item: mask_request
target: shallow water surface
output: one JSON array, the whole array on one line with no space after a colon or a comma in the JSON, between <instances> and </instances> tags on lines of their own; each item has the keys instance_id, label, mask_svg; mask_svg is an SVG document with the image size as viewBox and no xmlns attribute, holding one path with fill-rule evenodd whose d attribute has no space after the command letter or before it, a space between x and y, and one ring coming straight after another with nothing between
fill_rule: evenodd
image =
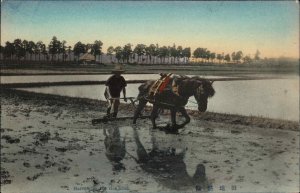
<instances>
[{"instance_id":1,"label":"shallow water surface","mask_svg":"<svg viewBox=\"0 0 300 193\"><path fill-rule=\"evenodd\" d=\"M232 189L232 185L237 188L230 192L299 192L299 131L251 127L243 125L216 123L212 121L204 122L198 119L194 119L175 135L158 129L152 129L151 120L139 120L137 125L132 125L132 120L113 121L106 124L91 125L90 121L104 115L105 107L93 108L91 104L83 107L76 106L52 105L61 103L45 103L44 99L29 100L10 98L8 94L1 102L1 131L3 138L1 142L1 171L5 171L4 179L11 180L11 184L1 185L1 191L6 193L23 192L39 193L42 187L42 192L89 192L77 190L81 188L97 188L98 192L100 188L119 187L123 190L111 190L106 192L164 192L168 193L195 192L203 187L203 192L217 192L222 185L227 191ZM232 94L231 90L220 83L214 86L225 96ZM169 116L161 115L157 121L161 125L165 125L169 120ZM8 138L21 140L17 143L8 143ZM122 111L119 116L127 116L126 111ZM228 92L221 91L219 86L223 86ZM205 191L209 187L213 187L213 191ZM235 94L229 97L237 97ZM251 84L250 80L246 85Z\"/></svg>"},{"instance_id":2,"label":"shallow water surface","mask_svg":"<svg viewBox=\"0 0 300 193\"><path fill-rule=\"evenodd\" d=\"M104 74L102 75L40 75L20 76L1 76L1 82L2 84L13 83L28 83L47 82L61 82L82 81L104 81L108 79L111 75L109 74ZM126 80L133 80L152 79L156 79L160 76L157 74L145 74L141 75L131 74L126 74Z\"/></svg>"},{"instance_id":3,"label":"shallow water surface","mask_svg":"<svg viewBox=\"0 0 300 193\"><path fill-rule=\"evenodd\" d=\"M291 77L288 79L277 79L255 80L223 81L215 81L213 84L216 91L216 95L208 100L208 111L215 112L234 114L259 116L271 118L298 121L299 119L299 84L298 77ZM56 86L36 88L27 88L22 90L66 96L96 99L105 100L103 93L104 93L105 85L90 85L88 86ZM127 97L136 97L138 91L137 87L141 84L129 84L127 87ZM191 97L187 107L191 109L197 109L197 105L194 97Z\"/></svg>"},{"instance_id":4,"label":"shallow water surface","mask_svg":"<svg viewBox=\"0 0 300 193\"><path fill-rule=\"evenodd\" d=\"M45 82L62 82L83 81L104 81L108 79L111 75L112 74L103 74L99 75L38 75L18 76L1 76L1 84L16 83L35 83L40 82L38 83ZM157 79L161 76L158 74L125 74L122 76L124 76L126 80L144 80ZM210 78L223 78L224 76L203 76L201 77ZM190 75L188 76L192 76L194 75Z\"/></svg>"}]
</instances>

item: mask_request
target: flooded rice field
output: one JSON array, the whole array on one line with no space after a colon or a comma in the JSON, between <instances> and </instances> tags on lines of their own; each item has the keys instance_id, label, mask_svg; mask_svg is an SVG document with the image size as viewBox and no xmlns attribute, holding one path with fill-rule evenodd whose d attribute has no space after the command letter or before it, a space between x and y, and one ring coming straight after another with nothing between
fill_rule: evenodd
<instances>
[{"instance_id":1,"label":"flooded rice field","mask_svg":"<svg viewBox=\"0 0 300 193\"><path fill-rule=\"evenodd\" d=\"M191 122L175 135L167 133L162 130L153 130L150 119L140 120L133 126L131 120L126 120L92 125L90 120L101 117L105 114L106 106L104 100L104 85L85 85L83 86L51 86L17 89L40 93L55 94L47 96L6 89L1 99L1 148L2 192L10 193L19 192L28 192L37 193L41 186L44 192L117 192L155 192L219 192L223 191L242 192L296 192L299 188L299 132L287 126L282 129L252 123L244 125L234 118L235 122L229 123L192 116ZM213 84L217 94L209 100L207 111L250 116L258 116L295 121L299 121L299 83L298 76L290 76L283 79L216 81ZM51 76L33 76L37 79L19 79L24 82L39 81L44 77L43 81L79 81L73 76L58 76L62 79ZM157 79L158 74L133 76L123 75L128 80ZM136 97L139 84L127 84L127 96ZM133 113L129 105L121 105L119 115L123 117ZM105 80L110 75L79 76L84 80ZM166 125L169 120L169 115L162 115L157 119L158 125ZM192 96L186 108L198 109ZM11 83L16 83L18 79L10 79ZM70 96L76 98L60 97L60 96Z\"/></svg>"},{"instance_id":2,"label":"flooded rice field","mask_svg":"<svg viewBox=\"0 0 300 193\"><path fill-rule=\"evenodd\" d=\"M24 95L12 92L6 91L1 99L1 132L2 136L1 145L1 169L3 180L1 185L1 191L6 193L25 192L37 193L41 192L81 192L132 192L164 192L169 193L192 192L223 192L299 192L299 131L257 127L250 125L230 124L222 122L208 121L193 117L190 123L176 135L166 133L162 130L152 130L150 120L138 120L137 125L132 125L131 120L117 121L102 124L92 125L91 120L102 116L105 112L105 106L103 102L94 100L90 103L74 98L46 96L38 95L34 98L31 93ZM166 124L170 116L162 115L159 119L160 124ZM121 109L120 116L125 116L131 112L126 109Z\"/></svg>"},{"instance_id":3,"label":"flooded rice field","mask_svg":"<svg viewBox=\"0 0 300 193\"><path fill-rule=\"evenodd\" d=\"M82 81L104 81L108 79L111 75L109 74L104 74L102 75L39 75L19 76L1 76L1 82L2 84L15 83L23 83L52 82L61 82ZM126 74L126 80L130 80L149 79L156 79L160 76L157 74L143 74L140 76L135 75L137 74Z\"/></svg>"},{"instance_id":4,"label":"flooded rice field","mask_svg":"<svg viewBox=\"0 0 300 193\"><path fill-rule=\"evenodd\" d=\"M62 82L83 81L104 81L108 79L111 75L109 74L103 74L99 75L38 75L18 76L1 76L1 84L18 83L33 83L52 82ZM161 76L158 74L125 74L124 77L128 80L144 80L157 79ZM224 78L224 76L204 76L202 77L209 78ZM192 76L194 75L190 75L188 76Z\"/></svg>"},{"instance_id":5,"label":"flooded rice field","mask_svg":"<svg viewBox=\"0 0 300 193\"><path fill-rule=\"evenodd\" d=\"M228 81L215 81L213 84L216 91L215 96L210 99L209 98L208 111L214 112L252 116L260 116L268 118L280 119L296 121L299 121L299 81L298 76L290 76L283 79L248 80ZM86 85L84 86L57 86L34 88L26 88L20 90L34 91L32 92L44 93L75 97L105 100L103 93L104 93L105 85ZM136 97L138 93L138 86L141 84L128 84L127 89L127 97ZM195 100L192 96L186 108L193 109L197 109L197 105ZM144 79L156 77L158 76L153 74L151 75L142 75L138 78ZM132 79L133 77L126 75L124 75L127 80Z\"/></svg>"}]
</instances>

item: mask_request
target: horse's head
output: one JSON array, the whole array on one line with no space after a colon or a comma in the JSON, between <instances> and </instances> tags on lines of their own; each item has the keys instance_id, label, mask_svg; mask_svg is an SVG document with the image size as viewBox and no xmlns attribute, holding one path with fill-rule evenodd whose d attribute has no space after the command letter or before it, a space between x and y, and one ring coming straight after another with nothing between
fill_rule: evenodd
<instances>
[{"instance_id":1,"label":"horse's head","mask_svg":"<svg viewBox=\"0 0 300 193\"><path fill-rule=\"evenodd\" d=\"M201 112L205 112L207 108L207 106L208 98L214 96L215 92L215 91L212 85L213 82L211 82L205 79L198 79L195 81L195 85L194 96L198 104L198 110Z\"/></svg>"}]
</instances>

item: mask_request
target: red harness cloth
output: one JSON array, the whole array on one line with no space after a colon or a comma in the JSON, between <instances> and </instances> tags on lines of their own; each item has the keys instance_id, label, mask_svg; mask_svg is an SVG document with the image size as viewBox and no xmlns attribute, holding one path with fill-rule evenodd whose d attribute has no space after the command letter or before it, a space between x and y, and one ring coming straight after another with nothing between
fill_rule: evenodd
<instances>
[{"instance_id":1,"label":"red harness cloth","mask_svg":"<svg viewBox=\"0 0 300 193\"><path fill-rule=\"evenodd\" d=\"M165 77L165 78L163 82L159 88L159 93L160 93L165 89L168 84L170 80L170 76L169 76Z\"/></svg>"}]
</instances>

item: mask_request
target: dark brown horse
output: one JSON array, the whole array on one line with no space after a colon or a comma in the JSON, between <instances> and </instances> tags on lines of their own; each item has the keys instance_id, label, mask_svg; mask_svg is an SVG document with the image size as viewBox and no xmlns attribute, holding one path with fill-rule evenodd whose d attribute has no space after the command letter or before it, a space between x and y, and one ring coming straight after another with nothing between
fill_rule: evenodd
<instances>
[{"instance_id":1,"label":"dark brown horse","mask_svg":"<svg viewBox=\"0 0 300 193\"><path fill-rule=\"evenodd\" d=\"M170 81L166 89L165 89L154 97L149 97L149 91L151 87L155 81L149 81L143 84L139 88L139 93L138 97L139 103L134 115L133 123L135 124L138 117L145 106L149 102L153 104L153 109L151 115L151 120L154 128L156 128L155 120L158 114L158 111L160 108L165 109L170 109L171 113L171 120L172 124L171 128L176 130L183 127L190 122L190 118L186 111L185 106L187 104L189 97L194 96L198 104L198 110L201 112L206 112L207 106L208 98L214 96L215 92L211 82L209 80L198 77L177 76L173 76ZM185 118L185 122L183 124L179 125L176 124L176 112L180 112ZM178 94L175 94L172 89L173 80L177 86L178 90Z\"/></svg>"}]
</instances>

